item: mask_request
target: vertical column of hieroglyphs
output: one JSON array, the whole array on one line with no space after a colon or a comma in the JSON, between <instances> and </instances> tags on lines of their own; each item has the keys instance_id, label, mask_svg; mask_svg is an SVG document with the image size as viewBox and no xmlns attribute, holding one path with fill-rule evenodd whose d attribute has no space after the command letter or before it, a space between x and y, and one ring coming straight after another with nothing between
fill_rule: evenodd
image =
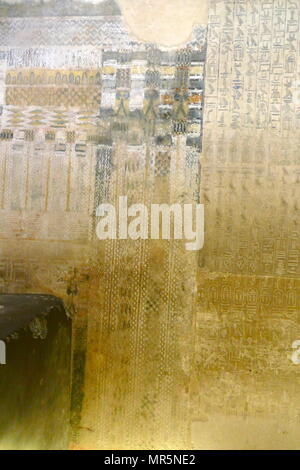
<instances>
[{"instance_id":1,"label":"vertical column of hieroglyphs","mask_svg":"<svg viewBox=\"0 0 300 470\"><path fill-rule=\"evenodd\" d=\"M296 446L299 415L296 387L300 372L290 359L292 341L299 337L299 232L297 191L299 179L299 158L297 148L299 141L299 2L290 0L278 1L257 0L221 1L211 1L209 22L206 82L204 134L204 153L202 161L202 199L206 206L206 243L200 259L195 376L194 437L199 445L213 445L213 439L219 447L284 446ZM263 425L269 426L268 436L263 431ZM232 431L231 436L226 431L229 426Z\"/></svg>"}]
</instances>

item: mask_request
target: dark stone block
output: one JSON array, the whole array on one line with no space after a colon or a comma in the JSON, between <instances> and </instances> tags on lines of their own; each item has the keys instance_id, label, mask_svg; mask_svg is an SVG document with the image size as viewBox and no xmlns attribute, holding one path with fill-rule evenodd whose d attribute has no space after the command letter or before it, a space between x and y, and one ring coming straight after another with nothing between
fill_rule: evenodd
<instances>
[{"instance_id":1,"label":"dark stone block","mask_svg":"<svg viewBox=\"0 0 300 470\"><path fill-rule=\"evenodd\" d=\"M71 322L64 310L62 301L53 296L41 295L0 295L0 338L5 338L6 350L6 365L0 365L0 449L67 449L69 444L70 398L71 356Z\"/></svg>"}]
</instances>

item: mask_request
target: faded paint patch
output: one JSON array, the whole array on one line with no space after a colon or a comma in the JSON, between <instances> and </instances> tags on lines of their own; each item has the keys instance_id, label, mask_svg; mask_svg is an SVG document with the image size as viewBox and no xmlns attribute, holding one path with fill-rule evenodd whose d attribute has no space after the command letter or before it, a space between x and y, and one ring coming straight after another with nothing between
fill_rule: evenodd
<instances>
[{"instance_id":1,"label":"faded paint patch","mask_svg":"<svg viewBox=\"0 0 300 470\"><path fill-rule=\"evenodd\" d=\"M170 1L162 0L118 0L121 7L124 19L132 34L140 40L159 44L164 46L173 47L186 43L191 37L193 29L196 24L206 24L208 19L208 0L174 0Z\"/></svg>"}]
</instances>

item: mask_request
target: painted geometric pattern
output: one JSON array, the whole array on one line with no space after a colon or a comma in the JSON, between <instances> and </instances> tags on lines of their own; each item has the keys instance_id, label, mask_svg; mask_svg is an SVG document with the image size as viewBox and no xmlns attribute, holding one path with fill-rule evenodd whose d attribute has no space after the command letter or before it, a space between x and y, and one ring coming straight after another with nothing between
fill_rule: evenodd
<instances>
[{"instance_id":1,"label":"painted geometric pattern","mask_svg":"<svg viewBox=\"0 0 300 470\"><path fill-rule=\"evenodd\" d=\"M57 210L69 213L77 210L91 216L90 200L95 189L92 184L95 173L99 145L108 145L113 149L120 139L125 141L129 147L139 148L149 139L157 151L154 159L150 158L149 163L155 170L156 174L167 175L171 170L171 150L176 144L176 140L180 135L185 144L187 167L191 169L186 174L189 186L191 170L197 180L198 168L198 158L193 157L201 148L205 46L203 41L205 28L198 26L191 41L184 49L171 52L160 50L151 45L132 42L125 52L121 51L118 36L113 41L114 49L106 46L113 39L108 35L101 45L91 49L91 39L78 49L62 46L65 68L55 69L55 62L60 46L49 46L49 55L45 46L28 48L24 37L24 44L15 48L3 48L0 55L2 102L0 117L1 132L0 139L3 143L1 169L3 177L2 208L12 210L45 208L49 211ZM67 231L64 222L56 236L63 239L78 237L88 237L88 230L77 230L75 220ZM1 24L18 32L18 38L25 34L23 28L27 19L2 19ZM66 21L68 25L77 25L85 31L98 19L74 19ZM55 202L57 198L56 180L52 177L59 170L61 175L60 184L65 183L59 202ZM34 204L31 199L33 176L39 167L42 177L39 185L34 190ZM18 177L25 183L18 186L17 194L11 196L12 184ZM125 37L126 33L116 17L112 22ZM38 238L47 236L47 224L42 224ZM53 18L39 26L43 32L54 22ZM80 175L81 184L78 188L86 193L79 196L76 182ZM60 28L55 40L59 44L64 33ZM31 236L31 231L24 230L23 237ZM9 223L1 234L9 234ZM91 193L89 198L85 190L89 185ZM111 31L109 22L102 27ZM41 35L36 40L42 44ZM196 197L197 183L194 188Z\"/></svg>"},{"instance_id":2,"label":"painted geometric pattern","mask_svg":"<svg viewBox=\"0 0 300 470\"><path fill-rule=\"evenodd\" d=\"M206 27L196 27L192 39L181 49L168 51L131 39L119 17L87 18L52 18L9 18L0 20L0 179L0 214L6 222L0 226L0 242L2 253L1 290L51 292L63 298L74 319L74 365L72 403L72 442L77 447L107 448L127 446L157 448L163 443L174 449L188 444L189 424L186 418L189 408L187 379L192 351L188 333L192 329L196 279L196 258L188 253L180 241L110 241L99 243L95 235L95 208L102 202L116 203L119 196L127 195L129 204L136 201L144 204L199 201L200 168L199 155L201 149Z\"/></svg>"}]
</instances>

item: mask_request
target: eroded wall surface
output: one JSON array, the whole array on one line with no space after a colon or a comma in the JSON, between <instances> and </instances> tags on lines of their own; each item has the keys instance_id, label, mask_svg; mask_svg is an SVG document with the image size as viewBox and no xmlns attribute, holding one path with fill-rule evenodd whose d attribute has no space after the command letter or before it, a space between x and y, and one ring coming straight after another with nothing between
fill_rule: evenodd
<instances>
[{"instance_id":1,"label":"eroded wall surface","mask_svg":"<svg viewBox=\"0 0 300 470\"><path fill-rule=\"evenodd\" d=\"M299 442L297 392L300 368L290 360L292 342L299 338L299 248L298 207L299 73L299 0L210 1L207 21L203 1L197 27L187 14L185 44L178 46L176 31L155 36L149 27L156 22L150 18L145 37L135 29L132 10L120 14L129 5L104 1L92 6L81 2L48 1L41 8L36 1L29 5L0 6L0 86L1 124L0 173L1 242L0 277L2 292L46 292L61 296L73 317L74 333L72 412L72 448L297 448ZM204 202L206 217L205 248L198 254L187 252L181 241L121 240L98 242L95 233L95 209L100 202L116 203L125 194L130 203ZM149 11L147 15L160 12L157 3ZM147 42L151 34L162 44ZM186 9L194 13L192 2L187 2ZM158 32L164 27L157 17Z\"/></svg>"}]
</instances>

